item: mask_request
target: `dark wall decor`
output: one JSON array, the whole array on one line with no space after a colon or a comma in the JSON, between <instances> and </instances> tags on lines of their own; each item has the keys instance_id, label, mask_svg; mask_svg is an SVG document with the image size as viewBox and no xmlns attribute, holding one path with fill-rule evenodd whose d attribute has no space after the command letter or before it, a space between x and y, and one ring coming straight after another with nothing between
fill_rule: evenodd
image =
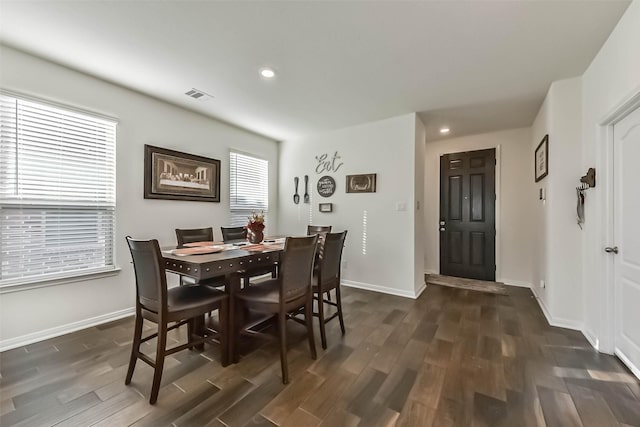
<instances>
[{"instance_id":1,"label":"dark wall decor","mask_svg":"<svg viewBox=\"0 0 640 427\"><path fill-rule=\"evenodd\" d=\"M376 192L376 173L372 174L346 175L346 193L372 193Z\"/></svg>"},{"instance_id":2,"label":"dark wall decor","mask_svg":"<svg viewBox=\"0 0 640 427\"><path fill-rule=\"evenodd\" d=\"M333 211L333 203L320 203L319 206L319 211L321 212L328 213Z\"/></svg>"},{"instance_id":3,"label":"dark wall decor","mask_svg":"<svg viewBox=\"0 0 640 427\"><path fill-rule=\"evenodd\" d=\"M549 135L545 135L541 142L536 149L534 158L535 182L538 182L544 178L548 175L549 159L548 136Z\"/></svg>"},{"instance_id":4,"label":"dark wall decor","mask_svg":"<svg viewBox=\"0 0 640 427\"><path fill-rule=\"evenodd\" d=\"M185 200L211 202L220 202L220 160L180 152L149 145L145 145L144 176L144 198L151 199Z\"/></svg>"},{"instance_id":5,"label":"dark wall decor","mask_svg":"<svg viewBox=\"0 0 640 427\"><path fill-rule=\"evenodd\" d=\"M315 170L317 174L328 172L337 172L343 163L338 161L341 159L337 151L336 151L331 159L327 153L314 157L318 163Z\"/></svg>"},{"instance_id":6,"label":"dark wall decor","mask_svg":"<svg viewBox=\"0 0 640 427\"><path fill-rule=\"evenodd\" d=\"M331 197L335 193L336 187L336 182L331 176L325 175L318 180L317 185L317 190L320 196L325 197Z\"/></svg>"}]
</instances>

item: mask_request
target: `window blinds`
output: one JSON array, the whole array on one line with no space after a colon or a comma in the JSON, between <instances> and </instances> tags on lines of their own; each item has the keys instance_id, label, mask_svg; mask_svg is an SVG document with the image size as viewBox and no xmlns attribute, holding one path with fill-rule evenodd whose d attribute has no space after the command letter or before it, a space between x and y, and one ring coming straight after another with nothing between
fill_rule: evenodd
<instances>
[{"instance_id":1,"label":"window blinds","mask_svg":"<svg viewBox=\"0 0 640 427\"><path fill-rule=\"evenodd\" d=\"M0 94L0 287L114 269L113 245L115 224L115 152L116 122L77 112L14 97L7 94Z\"/></svg>"},{"instance_id":2,"label":"window blinds","mask_svg":"<svg viewBox=\"0 0 640 427\"><path fill-rule=\"evenodd\" d=\"M268 226L267 216L268 210L268 161L247 155L234 152L230 152L230 200L231 222L231 226L243 226L247 225L248 219L252 212L259 212L264 211L265 215L265 225Z\"/></svg>"}]
</instances>

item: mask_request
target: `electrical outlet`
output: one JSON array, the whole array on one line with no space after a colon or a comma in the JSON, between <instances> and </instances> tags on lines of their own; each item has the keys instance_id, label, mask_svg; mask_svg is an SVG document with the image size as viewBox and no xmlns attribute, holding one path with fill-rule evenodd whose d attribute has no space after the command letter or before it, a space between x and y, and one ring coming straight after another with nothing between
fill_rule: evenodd
<instances>
[{"instance_id":1,"label":"electrical outlet","mask_svg":"<svg viewBox=\"0 0 640 427\"><path fill-rule=\"evenodd\" d=\"M545 280L540 280L540 287L542 288L546 288L546 284Z\"/></svg>"}]
</instances>

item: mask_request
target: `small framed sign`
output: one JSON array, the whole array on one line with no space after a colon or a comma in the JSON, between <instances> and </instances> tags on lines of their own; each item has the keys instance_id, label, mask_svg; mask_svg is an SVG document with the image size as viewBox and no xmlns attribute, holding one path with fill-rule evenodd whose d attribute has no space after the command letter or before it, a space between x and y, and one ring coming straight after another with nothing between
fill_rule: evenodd
<instances>
[{"instance_id":1,"label":"small framed sign","mask_svg":"<svg viewBox=\"0 0 640 427\"><path fill-rule=\"evenodd\" d=\"M549 161L548 142L548 135L545 135L541 142L538 146L535 151L535 182L538 182L544 178L548 175L548 165Z\"/></svg>"},{"instance_id":2,"label":"small framed sign","mask_svg":"<svg viewBox=\"0 0 640 427\"><path fill-rule=\"evenodd\" d=\"M320 196L325 197L331 197L335 193L336 187L336 183L334 179L330 176L322 176L318 181L317 186L317 190Z\"/></svg>"},{"instance_id":3,"label":"small framed sign","mask_svg":"<svg viewBox=\"0 0 640 427\"><path fill-rule=\"evenodd\" d=\"M322 212L326 213L334 211L333 210L333 204L331 203L320 203L319 206L319 211Z\"/></svg>"},{"instance_id":4,"label":"small framed sign","mask_svg":"<svg viewBox=\"0 0 640 427\"><path fill-rule=\"evenodd\" d=\"M376 174L374 173L370 174L348 175L346 177L346 193L376 193Z\"/></svg>"}]
</instances>

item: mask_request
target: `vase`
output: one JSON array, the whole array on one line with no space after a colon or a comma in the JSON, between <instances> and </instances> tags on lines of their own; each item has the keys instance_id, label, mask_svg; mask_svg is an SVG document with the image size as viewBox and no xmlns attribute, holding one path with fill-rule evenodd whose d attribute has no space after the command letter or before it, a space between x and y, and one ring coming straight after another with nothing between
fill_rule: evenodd
<instances>
[{"instance_id":1,"label":"vase","mask_svg":"<svg viewBox=\"0 0 640 427\"><path fill-rule=\"evenodd\" d=\"M263 231L254 231L250 229L248 231L247 237L250 243L256 244L261 243L264 237Z\"/></svg>"}]
</instances>

